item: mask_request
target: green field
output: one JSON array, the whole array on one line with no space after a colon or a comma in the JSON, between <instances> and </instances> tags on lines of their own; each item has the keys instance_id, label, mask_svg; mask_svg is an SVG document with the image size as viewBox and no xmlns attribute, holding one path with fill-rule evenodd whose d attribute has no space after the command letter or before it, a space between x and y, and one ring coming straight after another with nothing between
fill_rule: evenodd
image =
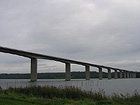
<instances>
[{"instance_id":1,"label":"green field","mask_svg":"<svg viewBox=\"0 0 140 105\"><path fill-rule=\"evenodd\" d=\"M81 89L70 87L63 88L49 87L42 87L39 86L35 87L17 88L9 88L6 90L4 90L0 89L0 105L140 105L140 95L137 93L132 96L127 95L127 96L120 95L122 96L115 95L108 97L100 93L85 92L80 90Z\"/></svg>"}]
</instances>

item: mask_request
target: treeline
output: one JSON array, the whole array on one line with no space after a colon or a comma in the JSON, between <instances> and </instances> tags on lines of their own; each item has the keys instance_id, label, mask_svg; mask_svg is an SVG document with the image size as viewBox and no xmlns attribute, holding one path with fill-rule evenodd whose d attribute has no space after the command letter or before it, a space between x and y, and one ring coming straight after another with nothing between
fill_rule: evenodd
<instances>
[{"instance_id":1,"label":"treeline","mask_svg":"<svg viewBox=\"0 0 140 105\"><path fill-rule=\"evenodd\" d=\"M37 76L38 79L65 79L65 73L38 73ZM30 74L29 73L27 74L0 74L0 79L30 79ZM71 72L71 78L74 79L84 79L85 77L85 72ZM98 78L99 77L99 73L97 72L92 71L91 73L90 71L90 77L93 78ZM103 78L107 78L108 76L109 75L105 72L103 72ZM140 72L137 73L137 78L140 78ZM114 78L114 72L110 75L113 75L110 77ZM119 78L119 74L118 72L118 76Z\"/></svg>"},{"instance_id":2,"label":"treeline","mask_svg":"<svg viewBox=\"0 0 140 105\"><path fill-rule=\"evenodd\" d=\"M64 72L62 73L38 73L37 76L38 79L65 79L65 73ZM29 73L27 74L0 74L0 79L30 79L30 74ZM74 79L81 79L85 78L85 72L71 72L71 78ZM91 78L98 78L98 74L99 76L98 72L90 72L90 73ZM104 75L102 76L107 77L107 74L105 73L102 74Z\"/></svg>"}]
</instances>

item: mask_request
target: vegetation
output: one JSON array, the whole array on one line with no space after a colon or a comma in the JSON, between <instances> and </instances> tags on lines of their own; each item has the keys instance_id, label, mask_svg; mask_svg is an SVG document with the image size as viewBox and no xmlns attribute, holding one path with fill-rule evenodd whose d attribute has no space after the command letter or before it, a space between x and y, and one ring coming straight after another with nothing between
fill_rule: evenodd
<instances>
[{"instance_id":1,"label":"vegetation","mask_svg":"<svg viewBox=\"0 0 140 105\"><path fill-rule=\"evenodd\" d=\"M94 93L90 92L82 91L80 89L72 87L59 88L53 87L49 87L43 86L45 87L37 86L33 86L31 87L27 87L23 88L21 87L17 88L13 88L11 87L5 90L1 89L0 90L0 105L140 105L140 95L137 93L136 93L132 96L127 95L127 96L113 94L115 95L108 97L103 94L99 93Z\"/></svg>"},{"instance_id":2,"label":"vegetation","mask_svg":"<svg viewBox=\"0 0 140 105\"><path fill-rule=\"evenodd\" d=\"M38 79L65 79L65 73L38 73L37 75ZM30 74L0 74L0 79L30 79ZM85 72L71 72L71 75L72 79L85 79ZM90 72L91 79L92 78L98 78L99 77L99 73L97 72L91 71L93 72ZM103 73L103 78L107 78L108 76L108 74L104 72ZM114 74L113 72L111 77L114 78Z\"/></svg>"}]
</instances>

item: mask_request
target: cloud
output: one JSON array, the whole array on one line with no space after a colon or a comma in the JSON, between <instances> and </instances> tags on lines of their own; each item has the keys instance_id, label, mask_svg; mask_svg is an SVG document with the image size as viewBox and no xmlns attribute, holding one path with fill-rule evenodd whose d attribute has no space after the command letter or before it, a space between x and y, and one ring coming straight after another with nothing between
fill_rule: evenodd
<instances>
[{"instance_id":1,"label":"cloud","mask_svg":"<svg viewBox=\"0 0 140 105\"><path fill-rule=\"evenodd\" d=\"M140 25L140 20L139 22L140 14L139 15L140 7L140 1L136 0L112 0L114 1L106 0L99 1L97 0L75 0L50 0L28 0L30 1L22 0L16 0L12 1L6 0L1 0L0 3L0 34L1 32L0 39L1 39L0 44L2 46L10 47L40 53L73 59L78 60L107 65L114 66L113 63L117 63L115 67L123 67L119 62L126 61L134 61L129 64L128 62L129 66L124 64L123 68L137 70L139 69L138 64L134 68L135 62L139 61L139 57L140 47L139 49L140 41L139 43L140 35L139 37L140 31L139 29ZM8 56L7 59L1 54L0 55L1 59L2 59L1 63L6 63L8 58L12 64L12 61L16 63L16 61L27 62L23 59ZM59 64L56 64L60 69ZM109 63L106 62L113 62Z\"/></svg>"}]
</instances>

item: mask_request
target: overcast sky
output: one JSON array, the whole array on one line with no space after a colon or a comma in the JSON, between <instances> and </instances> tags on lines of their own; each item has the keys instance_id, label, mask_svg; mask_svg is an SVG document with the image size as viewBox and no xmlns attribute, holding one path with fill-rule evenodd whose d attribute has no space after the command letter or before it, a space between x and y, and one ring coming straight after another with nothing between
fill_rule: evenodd
<instances>
[{"instance_id":1,"label":"overcast sky","mask_svg":"<svg viewBox=\"0 0 140 105\"><path fill-rule=\"evenodd\" d=\"M86 62L109 66L136 71L140 71L140 0L0 0L0 46L8 47L28 51L65 58L76 60L80 60ZM0 53L0 73L26 73L30 72L30 59L13 55L8 54ZM55 71L60 72L64 71L64 64L58 63L53 61L43 60L38 60L38 72L51 72ZM79 70L83 70L83 72L85 67L72 65L72 71ZM91 69L94 70L94 68Z\"/></svg>"}]
</instances>

